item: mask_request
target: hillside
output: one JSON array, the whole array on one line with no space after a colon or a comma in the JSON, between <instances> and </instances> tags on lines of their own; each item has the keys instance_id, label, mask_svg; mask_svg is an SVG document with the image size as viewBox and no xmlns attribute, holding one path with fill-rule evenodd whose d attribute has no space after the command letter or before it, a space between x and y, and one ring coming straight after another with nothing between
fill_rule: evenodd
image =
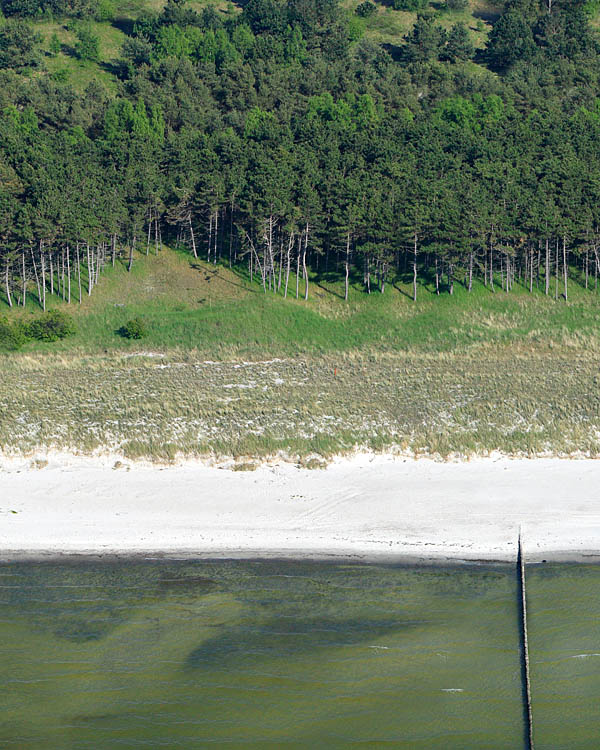
<instances>
[{"instance_id":1,"label":"hillside","mask_svg":"<svg viewBox=\"0 0 600 750\"><path fill-rule=\"evenodd\" d=\"M264 292L299 274L306 298L311 273L345 281L345 299L351 282L363 275L363 292L412 275L412 297L435 277L435 290L452 295L462 279L470 291L475 280L510 291L518 280L569 300L569 279L597 278L599 267L600 84L596 74L600 53L591 0L545 4L540 0L512 0L500 6L464 1L393 0L392 7L365 1L354 7L327 0L251 0L243 6L195 5L173 0L162 6L113 7L108 0L81 0L77 6L62 0L1 0L6 19L0 28L0 151L1 264L7 305L25 306L34 284L41 307L56 290L70 303L76 276L77 298L92 291L117 254L131 265L137 254L165 244L259 278Z\"/></svg>"},{"instance_id":2,"label":"hillside","mask_svg":"<svg viewBox=\"0 0 600 750\"><path fill-rule=\"evenodd\" d=\"M462 286L456 286L453 296L436 294L433 284L420 284L417 305L412 300L412 279L398 275L381 294L379 290L365 295L361 278L356 278L350 288L349 303L344 302L344 285L331 274L311 273L309 300L295 299L295 286L292 282L287 300L281 292L264 294L258 281L250 282L247 272L191 259L188 253L165 248L156 256L138 253L130 273L124 258L106 271L91 295L83 294L82 302L65 305L59 294L46 296L48 309L68 310L75 323L75 334L53 343L30 341L21 349L23 353L77 352L86 353L143 349L184 352L191 350L204 357L267 357L354 351L375 352L470 353L491 347L513 351L549 354L559 349L594 353L600 346L598 319L600 292L573 284L569 305L547 298L540 289L531 295L525 283L515 285L509 294L501 290L493 292L477 281L470 293ZM0 298L0 315L11 313L11 319L26 322L40 317L41 305L34 295L26 310L11 309ZM142 341L125 339L117 333L127 320L141 316L149 330Z\"/></svg>"},{"instance_id":3,"label":"hillside","mask_svg":"<svg viewBox=\"0 0 600 750\"><path fill-rule=\"evenodd\" d=\"M138 258L130 274L124 265L106 273L95 292L73 308L76 335L54 343L29 342L20 352L0 356L3 377L0 387L0 451L44 456L46 449L112 452L125 457L164 461L183 456L234 460L236 469L253 469L261 458L277 455L317 468L331 455L361 449L402 451L419 455L466 456L498 450L517 455L580 454L599 455L598 354L600 350L597 296L580 288L568 306L518 288L493 294L480 284L470 293L458 287L453 300L423 286L416 306L409 297L411 285L399 283L381 293L364 294L359 281L351 290L350 306L342 298L343 285L312 277L314 291L308 302L263 294L259 285L224 267L189 261L189 256L166 249L156 258ZM130 316L143 316L149 335L141 341L126 341L116 332ZM39 315L39 310L20 313L27 319Z\"/></svg>"},{"instance_id":4,"label":"hillside","mask_svg":"<svg viewBox=\"0 0 600 750\"><path fill-rule=\"evenodd\" d=\"M113 7L104 0L0 0L6 19L0 27L0 333L2 347L0 445L5 452L58 448L116 451L131 456L236 456L242 465L279 451L299 461L365 447L424 453L598 453L598 277L600 273L600 56L594 2L554 2L551 13L539 0L513 0L503 5L473 1L457 11L435 2L410 13L422 0L338 5L334 0L250 0L244 7L177 2Z\"/></svg>"},{"instance_id":5,"label":"hillside","mask_svg":"<svg viewBox=\"0 0 600 750\"><path fill-rule=\"evenodd\" d=\"M161 0L140 0L136 2L107 4L111 19L90 21L90 28L99 40L99 60L79 61L73 52L77 41L74 25L68 21L34 17L31 22L44 39L46 75L69 83L82 92L91 81L99 81L113 92L118 87L118 80L115 74L121 58L121 48L137 18L146 12L158 11L166 4ZM401 47L405 37L416 23L417 11L396 10L391 4L377 3L375 14L364 19L354 13L361 0L344 0L340 5L350 13L358 32L369 39L392 48ZM468 0L468 6L462 10L447 10L442 2L430 2L427 8L439 21L444 28L448 29L456 22L465 22L476 49L484 49L492 22L499 17L502 7L502 0ZM235 3L218 0L188 0L187 5L197 11L210 6L225 17L241 12L241 6ZM53 35L57 37L61 46L57 54L53 54L50 48Z\"/></svg>"}]
</instances>

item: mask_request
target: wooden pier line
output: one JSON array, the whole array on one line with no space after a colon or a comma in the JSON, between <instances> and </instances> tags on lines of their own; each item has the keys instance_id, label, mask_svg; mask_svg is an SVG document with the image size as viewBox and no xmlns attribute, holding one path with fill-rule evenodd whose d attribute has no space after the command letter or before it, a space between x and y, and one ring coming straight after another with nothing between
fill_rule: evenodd
<instances>
[{"instance_id":1,"label":"wooden pier line","mask_svg":"<svg viewBox=\"0 0 600 750\"><path fill-rule=\"evenodd\" d=\"M526 750L534 750L533 733L533 725L530 672L527 619L526 590L525 564L520 530L519 529L517 564L517 569L519 592L519 607L521 659L521 669L523 693L523 710L525 725L525 740Z\"/></svg>"}]
</instances>

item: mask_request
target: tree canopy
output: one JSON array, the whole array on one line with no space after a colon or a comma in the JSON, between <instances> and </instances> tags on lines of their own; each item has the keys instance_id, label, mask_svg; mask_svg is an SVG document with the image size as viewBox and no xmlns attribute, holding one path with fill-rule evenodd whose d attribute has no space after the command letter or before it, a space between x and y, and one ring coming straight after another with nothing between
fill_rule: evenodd
<instances>
[{"instance_id":1,"label":"tree canopy","mask_svg":"<svg viewBox=\"0 0 600 750\"><path fill-rule=\"evenodd\" d=\"M25 304L31 290L44 307L47 290L70 301L92 292L103 267L121 253L133 264L136 251L157 252L166 238L211 261L244 265L266 290L287 290L290 272L303 279L300 292L308 296L309 270L362 277L365 290L383 289L391 272L426 276L440 293L479 276L489 286L509 289L516 280L558 295L549 278L560 279L560 293L567 297L569 269L575 267L587 284L599 271L600 214L600 91L598 43L590 23L590 4L576 0L509 0L491 31L486 49L475 49L469 27L457 21L445 29L437 16L410 0L419 15L400 48L390 49L357 34L358 17L340 8L334 0L249 0L240 13L190 9L183 0L169 0L161 12L144 12L130 28L111 93L93 80L82 95L44 70L44 43L27 19L45 10L78 20L75 54L85 61L102 56L98 37L88 24L100 11L92 2L2 0L5 21L0 26L0 272L8 304Z\"/></svg>"}]
</instances>

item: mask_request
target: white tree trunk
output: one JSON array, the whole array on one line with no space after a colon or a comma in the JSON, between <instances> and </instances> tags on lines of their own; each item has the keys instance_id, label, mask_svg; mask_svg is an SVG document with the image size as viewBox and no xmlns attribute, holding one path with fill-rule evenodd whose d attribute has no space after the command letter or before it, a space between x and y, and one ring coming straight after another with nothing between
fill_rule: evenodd
<instances>
[{"instance_id":1,"label":"white tree trunk","mask_svg":"<svg viewBox=\"0 0 600 750\"><path fill-rule=\"evenodd\" d=\"M5 285L8 304L12 309L13 305L11 296L9 280L9 262L8 257L6 261L5 276Z\"/></svg>"}]
</instances>

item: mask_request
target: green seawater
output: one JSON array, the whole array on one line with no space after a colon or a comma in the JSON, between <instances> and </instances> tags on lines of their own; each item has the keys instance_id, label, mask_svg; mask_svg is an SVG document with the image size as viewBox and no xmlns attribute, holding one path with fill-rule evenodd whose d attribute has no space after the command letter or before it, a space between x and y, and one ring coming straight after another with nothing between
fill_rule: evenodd
<instances>
[{"instance_id":1,"label":"green seawater","mask_svg":"<svg viewBox=\"0 0 600 750\"><path fill-rule=\"evenodd\" d=\"M237 562L126 561L117 563L19 563L0 566L0 748L59 750L119 748L287 748L512 749L525 747L515 566L418 567L281 561ZM529 631L536 748L595 748L600 746L600 567L566 564L527 566Z\"/></svg>"}]
</instances>

